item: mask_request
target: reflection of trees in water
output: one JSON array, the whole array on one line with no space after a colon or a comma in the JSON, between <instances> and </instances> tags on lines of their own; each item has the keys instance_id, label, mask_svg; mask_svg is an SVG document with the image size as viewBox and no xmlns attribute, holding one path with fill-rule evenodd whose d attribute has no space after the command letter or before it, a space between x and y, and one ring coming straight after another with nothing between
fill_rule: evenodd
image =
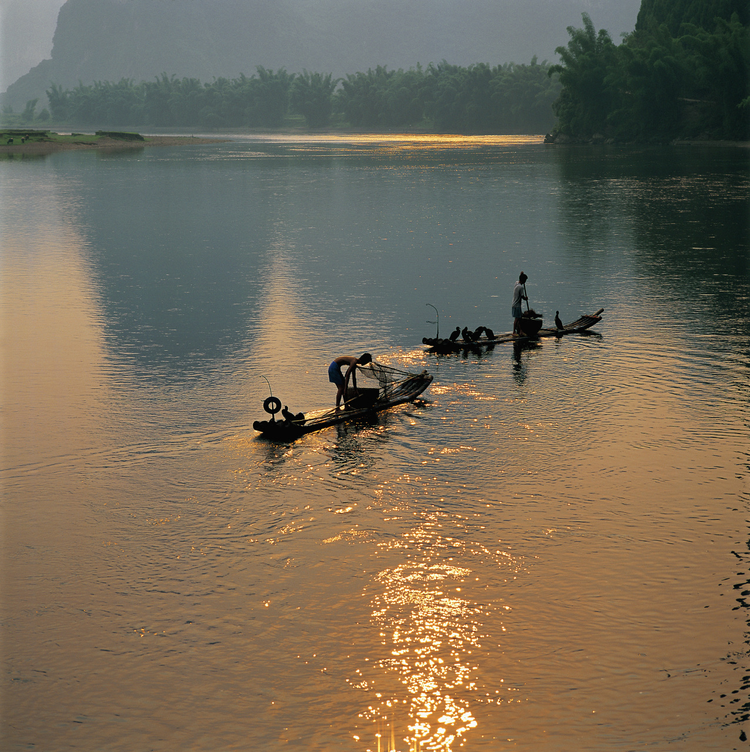
<instances>
[{"instance_id":1,"label":"reflection of trees in water","mask_svg":"<svg viewBox=\"0 0 750 752\"><path fill-rule=\"evenodd\" d=\"M103 308L103 322L113 349L147 369L159 365L173 371L221 358L242 344L254 306L258 306L274 230L274 213L259 177L250 173L232 174L232 169L206 163L199 167L189 161L184 166L167 160L163 166L130 158L85 170L71 201L73 217L87 241L88 254Z\"/></svg>"},{"instance_id":2,"label":"reflection of trees in water","mask_svg":"<svg viewBox=\"0 0 750 752\"><path fill-rule=\"evenodd\" d=\"M750 232L750 157L747 149L682 147L658 147L643 149L611 149L605 147L557 150L557 160L563 178L561 196L563 215L561 223L571 250L580 262L621 245L623 233L633 233L633 263L643 271L648 279L658 281L666 298L675 296L686 301L709 297L713 315L746 318L750 313L749 295L750 255L747 251Z\"/></svg>"},{"instance_id":3,"label":"reflection of trees in water","mask_svg":"<svg viewBox=\"0 0 750 752\"><path fill-rule=\"evenodd\" d=\"M661 280L671 288L668 294L695 300L707 294L712 299L712 307L718 316L730 310L736 316L738 306L748 310L746 297L750 260L747 253L750 226L748 211L748 181L703 174L683 174L664 179L650 180L639 186L630 198L635 222L636 243L639 250L635 261L652 278Z\"/></svg>"}]
</instances>

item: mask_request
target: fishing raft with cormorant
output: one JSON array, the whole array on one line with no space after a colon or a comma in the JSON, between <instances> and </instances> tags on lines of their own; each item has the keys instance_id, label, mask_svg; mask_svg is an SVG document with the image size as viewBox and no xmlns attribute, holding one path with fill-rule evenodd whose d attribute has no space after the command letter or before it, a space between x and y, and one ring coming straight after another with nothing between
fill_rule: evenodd
<instances>
[{"instance_id":1,"label":"fishing raft with cormorant","mask_svg":"<svg viewBox=\"0 0 750 752\"><path fill-rule=\"evenodd\" d=\"M557 311L555 318L555 328L544 328L541 316L531 309L524 312L520 320L520 334L510 332L498 334L488 327L480 326L473 330L457 327L447 339L437 336L433 338L423 338L422 343L428 346L428 352L445 354L484 347L491 347L495 345L509 342L520 343L538 339L544 337L560 337L571 334L580 334L586 332L601 320L604 309L600 308L595 313L582 316L570 323L563 324Z\"/></svg>"},{"instance_id":2,"label":"fishing raft with cormorant","mask_svg":"<svg viewBox=\"0 0 750 752\"><path fill-rule=\"evenodd\" d=\"M283 442L292 441L306 434L339 424L366 420L380 412L400 404L413 401L428 388L434 377L426 372L412 373L374 362L357 367L357 373L377 383L377 387L351 388L346 391L343 407L295 414L276 397L272 395L264 401L264 409L271 417L267 420L255 421L252 427L266 439Z\"/></svg>"}]
</instances>

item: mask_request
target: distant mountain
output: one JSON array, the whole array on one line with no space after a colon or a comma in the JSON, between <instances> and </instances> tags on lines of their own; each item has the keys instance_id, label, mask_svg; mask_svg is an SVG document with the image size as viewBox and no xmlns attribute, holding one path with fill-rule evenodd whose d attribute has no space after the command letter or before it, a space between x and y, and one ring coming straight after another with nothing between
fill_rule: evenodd
<instances>
[{"instance_id":1,"label":"distant mountain","mask_svg":"<svg viewBox=\"0 0 750 752\"><path fill-rule=\"evenodd\" d=\"M55 31L58 13L65 0L0 0L0 91L4 91L13 82L51 54L53 36Z\"/></svg>"},{"instance_id":2,"label":"distant mountain","mask_svg":"<svg viewBox=\"0 0 750 752\"><path fill-rule=\"evenodd\" d=\"M507 62L528 63L535 54L541 60L555 60L554 49L568 42L567 26L581 26L581 13L588 12L598 27L607 29L614 38L633 30L641 0L68 0L60 11L51 55L10 86L2 101L19 112L29 99L39 98L39 109L46 105L46 91L53 82L67 89L97 81L152 80L161 73L210 81L215 77L237 77L241 72L250 75L260 66L300 73L303 69L342 76L382 65L392 69L447 61L461 66L483 61L494 65Z\"/></svg>"}]
</instances>

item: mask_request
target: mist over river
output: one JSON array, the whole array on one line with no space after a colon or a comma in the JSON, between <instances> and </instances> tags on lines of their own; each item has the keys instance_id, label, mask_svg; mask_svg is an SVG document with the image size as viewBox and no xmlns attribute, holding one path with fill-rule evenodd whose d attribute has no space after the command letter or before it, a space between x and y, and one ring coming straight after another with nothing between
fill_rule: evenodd
<instances>
[{"instance_id":1,"label":"mist over river","mask_svg":"<svg viewBox=\"0 0 750 752\"><path fill-rule=\"evenodd\" d=\"M750 151L732 147L553 147L535 137L235 137L223 144L67 153L0 160L2 248L2 750L158 752L240 750L618 752L750 749L750 610ZM422 398L363 423L333 427L283 445L259 439L252 427L270 391L294 412L334 406L335 389L326 376L332 357L368 351L380 363L435 376ZM530 303L548 326L605 308L592 333L453 355L429 354L421 340L465 326L510 331L511 288L523 269Z\"/></svg>"}]
</instances>

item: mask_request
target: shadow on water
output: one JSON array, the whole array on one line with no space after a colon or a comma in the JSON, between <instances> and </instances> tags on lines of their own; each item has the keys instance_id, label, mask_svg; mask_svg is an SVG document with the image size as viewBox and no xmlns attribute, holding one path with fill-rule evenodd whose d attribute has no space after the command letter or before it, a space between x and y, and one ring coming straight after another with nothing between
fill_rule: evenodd
<instances>
[{"instance_id":1,"label":"shadow on water","mask_svg":"<svg viewBox=\"0 0 750 752\"><path fill-rule=\"evenodd\" d=\"M370 469L376 465L378 461L377 455L373 451L375 443L383 440L384 434L383 430L386 417L376 414L359 418L357 422L338 424L321 437L329 443L326 452L330 458L336 471L345 473Z\"/></svg>"},{"instance_id":2,"label":"shadow on water","mask_svg":"<svg viewBox=\"0 0 750 752\"><path fill-rule=\"evenodd\" d=\"M430 408L430 400L418 399L406 405L401 405L386 411L358 417L356 421L337 424L302 436L292 441L284 442L277 442L260 435L253 436L253 442L261 451L263 467L270 472L276 472L289 460L296 456L296 450L312 447L322 449L339 472L358 471L375 467L380 460L375 450L387 444L392 429L397 427L405 416L412 417Z\"/></svg>"},{"instance_id":3,"label":"shadow on water","mask_svg":"<svg viewBox=\"0 0 750 752\"><path fill-rule=\"evenodd\" d=\"M6 153L0 153L0 161L9 162L21 162L42 161L49 155L43 154L31 154L4 152Z\"/></svg>"},{"instance_id":4,"label":"shadow on water","mask_svg":"<svg viewBox=\"0 0 750 752\"><path fill-rule=\"evenodd\" d=\"M292 443L281 443L272 441L260 435L253 436L253 442L261 458L260 463L262 469L269 473L278 472L281 468L291 457L290 449Z\"/></svg>"},{"instance_id":5,"label":"shadow on water","mask_svg":"<svg viewBox=\"0 0 750 752\"><path fill-rule=\"evenodd\" d=\"M521 342L514 342L512 346L512 364L513 378L518 385L524 384L527 378L528 374L529 354L542 349L542 342L535 340Z\"/></svg>"}]
</instances>

